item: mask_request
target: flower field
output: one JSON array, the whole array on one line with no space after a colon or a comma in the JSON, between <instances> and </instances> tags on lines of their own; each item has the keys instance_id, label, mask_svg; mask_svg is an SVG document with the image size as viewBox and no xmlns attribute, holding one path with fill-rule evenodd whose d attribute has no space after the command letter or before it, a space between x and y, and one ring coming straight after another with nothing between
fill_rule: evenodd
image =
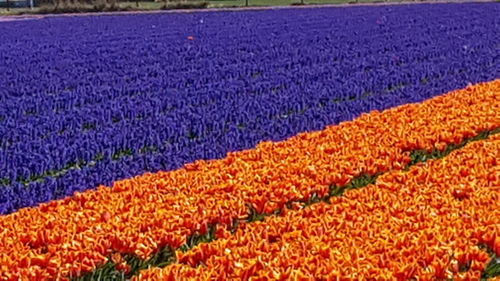
<instances>
[{"instance_id":1,"label":"flower field","mask_svg":"<svg viewBox=\"0 0 500 281\"><path fill-rule=\"evenodd\" d=\"M287 9L234 12L175 13L106 16L57 17L0 23L0 248L0 280L481 280L500 276L500 165L500 91L498 45L499 3L473 4L429 4L368 7Z\"/></svg>"}]
</instances>

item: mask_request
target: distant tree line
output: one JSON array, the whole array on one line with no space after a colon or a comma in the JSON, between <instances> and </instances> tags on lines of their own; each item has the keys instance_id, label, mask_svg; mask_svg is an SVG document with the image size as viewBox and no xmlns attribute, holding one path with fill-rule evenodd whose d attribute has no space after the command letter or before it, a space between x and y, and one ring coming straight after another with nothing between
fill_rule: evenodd
<instances>
[{"instance_id":1,"label":"distant tree line","mask_svg":"<svg viewBox=\"0 0 500 281\"><path fill-rule=\"evenodd\" d=\"M51 13L86 12L109 11L131 10L143 8L140 4L140 2L157 2L157 8L161 9L184 8L204 8L208 6L208 2L203 2L203 0L4 0L0 0L0 7L8 8L22 7L30 7L30 1L34 1L35 6L40 7L34 12L39 13Z\"/></svg>"}]
</instances>

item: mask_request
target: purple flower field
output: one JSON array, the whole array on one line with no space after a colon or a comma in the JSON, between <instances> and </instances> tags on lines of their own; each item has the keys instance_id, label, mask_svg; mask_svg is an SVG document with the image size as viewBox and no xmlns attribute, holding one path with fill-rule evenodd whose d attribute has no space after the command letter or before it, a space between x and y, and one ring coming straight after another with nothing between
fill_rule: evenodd
<instances>
[{"instance_id":1,"label":"purple flower field","mask_svg":"<svg viewBox=\"0 0 500 281\"><path fill-rule=\"evenodd\" d=\"M426 99L474 83L499 78L499 4L476 4L430 4L375 7L292 9L256 11L71 17L56 17L29 21L0 23L0 199L0 214L10 213L20 208L59 198L146 172L174 169L198 159L223 158L227 152L249 148L264 140L281 140L301 132L315 130L356 117L362 113Z\"/></svg>"}]
</instances>

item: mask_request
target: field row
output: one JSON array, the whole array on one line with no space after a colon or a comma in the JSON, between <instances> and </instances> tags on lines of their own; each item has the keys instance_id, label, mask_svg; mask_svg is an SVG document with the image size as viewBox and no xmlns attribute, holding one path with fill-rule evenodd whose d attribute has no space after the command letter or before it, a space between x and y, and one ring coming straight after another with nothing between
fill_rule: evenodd
<instances>
[{"instance_id":1,"label":"field row","mask_svg":"<svg viewBox=\"0 0 500 281\"><path fill-rule=\"evenodd\" d=\"M500 135L494 135L488 139L470 144L442 159L411 167L408 171L395 171L381 175L373 185L346 193L343 197L333 197L326 203L322 202L297 211L288 211L285 215L269 217L264 221L242 225L234 234L224 229L217 230L218 240L202 244L187 252L177 251L178 263L170 265L163 269L157 268L143 271L135 280L280 280L479 280L492 257L480 247L492 248L496 256L500 256L500 182L498 160L500 156Z\"/></svg>"},{"instance_id":2,"label":"field row","mask_svg":"<svg viewBox=\"0 0 500 281\"><path fill-rule=\"evenodd\" d=\"M483 133L500 128L498 114L500 105L497 95L500 89L500 80L487 83L483 83L428 100L422 103L405 105L381 112L371 112L351 121L316 132L302 133L283 142L262 142L255 149L229 153L225 159L209 161L199 160L180 169L168 172L149 173L115 183L112 188L101 187L94 191L87 191L66 199L43 204L39 207L23 209L10 215L0 216L0 267L0 277L7 280L18 280L21 276L38 280L77 276L93 270L111 260L114 254L132 254L145 259L164 247L177 248L185 244L192 235L205 233L212 224L226 229L233 227L235 222L249 219L250 212L260 214L273 213L292 202L304 202L330 194L333 186L343 186L364 175L375 175L389 171L404 169L421 150L442 151Z\"/></svg>"},{"instance_id":3,"label":"field row","mask_svg":"<svg viewBox=\"0 0 500 281\"><path fill-rule=\"evenodd\" d=\"M495 79L496 50L495 31L497 5L483 4L452 5L382 7L359 7L351 9L295 9L274 11L153 15L65 18L45 18L45 25L36 25L37 21L4 23L0 49L0 150L0 214L8 214L21 208L60 198L147 172L176 169L199 159L216 159L225 157L227 152L251 148L262 140L281 140L305 131L320 130L326 126L355 118L364 112L380 110L410 102L417 102L473 83Z\"/></svg>"}]
</instances>

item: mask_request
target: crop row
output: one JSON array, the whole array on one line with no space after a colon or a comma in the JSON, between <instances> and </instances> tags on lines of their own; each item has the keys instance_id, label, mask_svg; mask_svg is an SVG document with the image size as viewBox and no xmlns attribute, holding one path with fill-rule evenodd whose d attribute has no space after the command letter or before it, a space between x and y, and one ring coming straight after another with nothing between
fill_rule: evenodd
<instances>
[{"instance_id":1,"label":"crop row","mask_svg":"<svg viewBox=\"0 0 500 281\"><path fill-rule=\"evenodd\" d=\"M140 258L133 254L126 254L114 253L106 264L99 266L96 270L77 277L73 277L72 280L77 281L82 281L108 279L117 281L122 280L129 280L140 273L140 271L151 268L157 267L161 268L177 262L176 250L168 246L157 251L147 259ZM322 202L329 202L330 198L336 196L341 196L347 191L354 189L362 188L375 183L379 176L392 171L372 175L364 174L353 178L346 184L341 186L335 185L330 185L328 194L322 197L314 195L305 200L288 201L285 208L295 210ZM500 128L494 129L496 130L483 132L478 135L464 140L458 144L449 145L443 150L435 149L431 151L425 150L415 150L410 153L411 160L404 169L405 171L414 165L434 159L440 159L447 156L452 152L463 147L469 143L485 139L500 132ZM217 239L220 231L217 224L211 224L205 233L195 233L187 238L185 244L180 246L178 250L184 252L188 251L200 243L209 243ZM259 213L250 206L246 220L240 220L234 221L229 231L233 233L240 227L241 223L259 221L269 216L281 215L285 214L287 210L283 208L279 208L267 213ZM478 246L492 256L491 261L481 274L484 280L500 274L498 260L495 259L495 254L494 249L485 244L481 244Z\"/></svg>"},{"instance_id":2,"label":"crop row","mask_svg":"<svg viewBox=\"0 0 500 281\"><path fill-rule=\"evenodd\" d=\"M354 120L316 132L303 133L282 142L262 142L255 149L230 153L225 159L209 161L200 160L170 172L147 173L141 176L116 182L112 188L101 187L94 191L87 191L62 200L54 201L35 208L26 208L9 215L0 216L0 278L17 281L20 276L36 280L77 276L90 271L110 260L114 254L132 254L145 259L164 247L177 248L186 243L188 237L206 232L214 224L230 228L236 221L249 219L249 209L258 214L274 212L293 201L305 201L328 194L332 185L341 186L362 175L373 175L396 169L403 169L411 160L411 151L443 149L477 135L481 132L494 130L500 126L497 116L499 104L497 96L500 86L500 79L454 92L417 104L410 104L384 111L365 114Z\"/></svg>"},{"instance_id":3,"label":"crop row","mask_svg":"<svg viewBox=\"0 0 500 281\"><path fill-rule=\"evenodd\" d=\"M465 11L462 6L448 5L378 8L356 8L352 10L324 9L173 15L143 15L131 17L53 18L44 20L46 25L7 23L0 50L0 70L4 73L0 78L0 181L4 193L0 198L0 214L10 213L20 208L59 198L146 172L175 169L198 159L222 158L230 151L252 148L261 140L280 140L304 131L317 130L358 116L364 112L422 100L472 83L494 79L497 58L494 39L495 5L471 5ZM62 40L53 41L54 33ZM171 20L183 23L165 23Z\"/></svg>"},{"instance_id":4,"label":"crop row","mask_svg":"<svg viewBox=\"0 0 500 281\"><path fill-rule=\"evenodd\" d=\"M321 203L296 211L291 210L282 216L268 218L264 221L243 225L234 233L224 229L217 230L219 239L210 243L201 244L186 253L179 251L177 256L178 262L163 269L157 268L146 270L132 280L362 280L479 280L491 257L478 246L484 245L492 249L500 257L500 227L497 222L500 215L500 182L498 162L500 155L500 135L495 135L487 139L470 144L442 159L411 167L408 171L393 171L380 176L375 184L348 193L342 197L333 197L326 203Z\"/></svg>"}]
</instances>

